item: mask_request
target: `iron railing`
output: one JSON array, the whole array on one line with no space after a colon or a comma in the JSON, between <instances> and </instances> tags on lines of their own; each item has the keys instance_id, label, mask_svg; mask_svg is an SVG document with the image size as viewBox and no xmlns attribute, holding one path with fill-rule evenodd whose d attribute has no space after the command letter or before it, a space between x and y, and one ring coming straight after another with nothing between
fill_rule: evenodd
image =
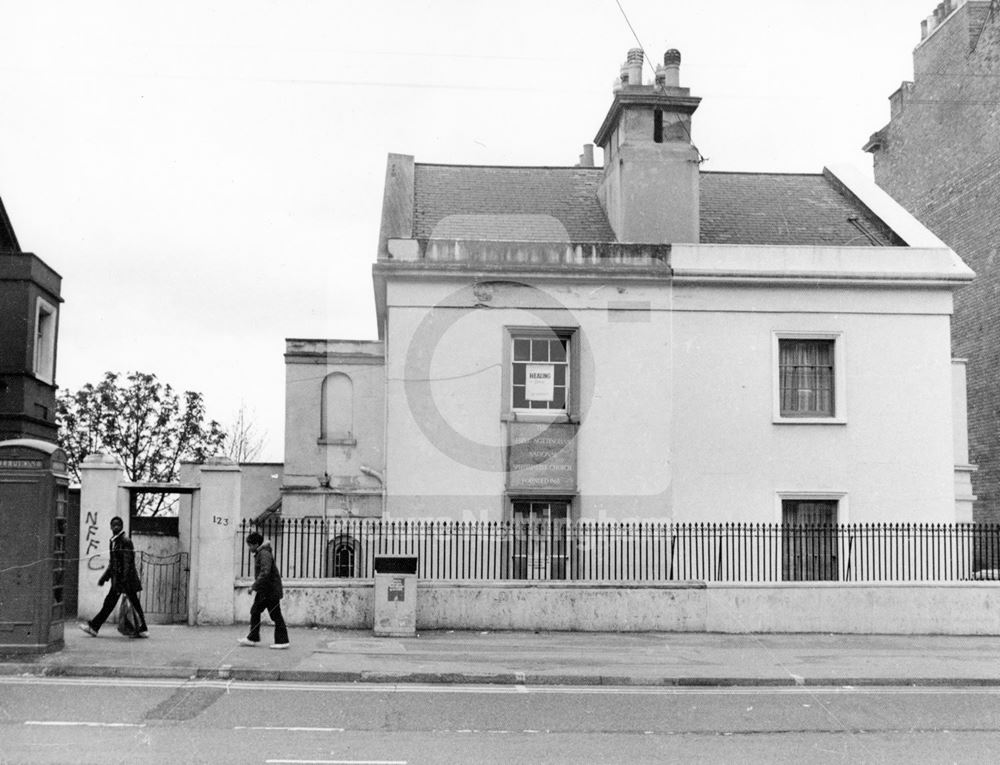
<instances>
[{"instance_id":1,"label":"iron railing","mask_svg":"<svg viewBox=\"0 0 1000 765\"><path fill-rule=\"evenodd\" d=\"M978 578L1000 578L1000 524L897 524L797 525L734 523L580 522L560 523L422 521L273 518L259 524L243 520L236 533L238 576L253 577L253 558L243 540L254 529L270 541L283 578L372 578L374 557L384 555L416 555L419 578L441 580L706 581L739 582L796 581L957 581Z\"/></svg>"}]
</instances>

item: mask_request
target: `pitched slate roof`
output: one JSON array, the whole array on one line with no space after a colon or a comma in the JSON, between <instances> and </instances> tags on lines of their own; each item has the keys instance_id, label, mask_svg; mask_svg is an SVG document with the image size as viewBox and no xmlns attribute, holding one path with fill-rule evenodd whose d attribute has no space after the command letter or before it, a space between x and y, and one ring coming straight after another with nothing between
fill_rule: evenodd
<instances>
[{"instance_id":1,"label":"pitched slate roof","mask_svg":"<svg viewBox=\"0 0 1000 765\"><path fill-rule=\"evenodd\" d=\"M416 164L414 186L415 203L414 234L418 238L538 241L610 242L616 239L598 199L597 190L603 171L592 168L511 167Z\"/></svg>"},{"instance_id":2,"label":"pitched slate roof","mask_svg":"<svg viewBox=\"0 0 1000 765\"><path fill-rule=\"evenodd\" d=\"M600 168L558 167L515 167L415 164L414 189L414 237L419 238L536 241L615 242L615 236L596 194L604 171ZM795 174L704 172L700 174L701 222L701 243L767 245L889 246L897 242L877 217L823 174Z\"/></svg>"},{"instance_id":3,"label":"pitched slate roof","mask_svg":"<svg viewBox=\"0 0 1000 765\"><path fill-rule=\"evenodd\" d=\"M822 174L800 174L704 172L700 174L701 221L701 243L730 244L845 246L891 246L894 242L884 224L863 205L841 191L829 178Z\"/></svg>"}]
</instances>

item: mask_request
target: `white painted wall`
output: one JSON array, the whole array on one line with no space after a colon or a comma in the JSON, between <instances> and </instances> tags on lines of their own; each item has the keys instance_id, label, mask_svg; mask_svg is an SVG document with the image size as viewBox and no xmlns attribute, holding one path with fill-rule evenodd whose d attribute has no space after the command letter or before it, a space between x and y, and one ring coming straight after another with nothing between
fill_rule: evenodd
<instances>
[{"instance_id":1,"label":"white painted wall","mask_svg":"<svg viewBox=\"0 0 1000 765\"><path fill-rule=\"evenodd\" d=\"M240 463L241 483L241 513L243 518L256 518L279 498L284 468L283 463Z\"/></svg>"},{"instance_id":2,"label":"white painted wall","mask_svg":"<svg viewBox=\"0 0 1000 765\"><path fill-rule=\"evenodd\" d=\"M378 480L360 470L364 466L380 472L384 469L384 368L381 363L382 344L358 341L289 340L286 357L286 395L285 458L282 491L282 514L287 517L322 516L329 505L343 492L381 493ZM332 373L341 373L350 377L353 387L353 443L323 443L320 439L320 417L323 380ZM378 511L379 501L376 495L368 504ZM329 486L323 486L323 475L329 476Z\"/></svg>"},{"instance_id":3,"label":"white painted wall","mask_svg":"<svg viewBox=\"0 0 1000 765\"><path fill-rule=\"evenodd\" d=\"M200 491L194 494L192 520L191 580L188 618L190 624L231 624L233 616L231 606L227 596L231 587L234 569L234 540L240 518L240 471L238 466L227 459L219 457L211 459L200 467Z\"/></svg>"},{"instance_id":4,"label":"white painted wall","mask_svg":"<svg viewBox=\"0 0 1000 765\"><path fill-rule=\"evenodd\" d=\"M109 564L110 520L117 515L123 519L127 534L129 519L127 493L118 486L125 480L124 470L115 457L103 454L95 454L87 457L81 465L80 544L78 566L78 613L82 619L89 619L99 611L108 592L109 584L98 587L97 582Z\"/></svg>"},{"instance_id":5,"label":"white painted wall","mask_svg":"<svg viewBox=\"0 0 1000 765\"><path fill-rule=\"evenodd\" d=\"M410 283L389 288L390 304L388 378L388 441L389 511L395 517L451 517L483 520L501 517L505 487L504 450L508 430L500 415L503 405L502 365L506 327L579 326L576 352L581 354L581 431L578 439L579 487L592 509L580 508L585 515L620 512L624 500L633 514L647 516L661 512L666 486L663 455L667 454L669 408L663 404L661 381L669 375L670 358L667 349L670 315L662 311L638 310L609 320L608 301L630 300L644 306L655 299L665 308L667 295L658 289L560 285L546 288L544 296L526 287L497 294L490 309L474 309L475 297L466 288L456 297L449 295L463 285ZM442 303L458 303L452 307L436 308L436 314L457 317L445 331L418 333L416 354L430 354L429 383L413 382L425 373L408 358L415 334L431 308ZM650 354L636 355L637 347L655 349ZM631 447L614 441L629 438ZM462 438L472 442L472 448L463 447ZM628 314L633 323L618 322ZM416 401L408 397L406 380ZM623 395L633 400L622 407Z\"/></svg>"},{"instance_id":6,"label":"white painted wall","mask_svg":"<svg viewBox=\"0 0 1000 765\"><path fill-rule=\"evenodd\" d=\"M498 274L432 275L388 281L387 440L388 511L391 517L430 517L479 520L504 518L506 423L501 420L504 326L579 326L582 406L578 441L578 496L573 510L578 518L778 522L781 494L824 492L841 498L841 522L955 521L955 418L950 347L951 280L968 276L951 252L896 248L736 248L688 246L679 249L676 278L603 274L601 279L532 278L532 288L495 288L488 302L470 288L476 279L500 281ZM774 423L775 331L835 333L844 350L846 418L836 424Z\"/></svg>"},{"instance_id":7,"label":"white painted wall","mask_svg":"<svg viewBox=\"0 0 1000 765\"><path fill-rule=\"evenodd\" d=\"M918 294L911 294L914 315L879 312L875 295L853 295L844 290L843 304L851 309L840 313L777 312L770 307L755 311L686 311L675 314L674 397L677 403L673 420L673 479L675 520L780 521L778 493L819 492L842 493L840 522L938 522L954 520L954 463L949 315L930 313ZM844 424L774 423L772 404L776 367L772 352L772 334L778 330L838 333L844 348L846 391L837 397L847 405Z\"/></svg>"}]
</instances>

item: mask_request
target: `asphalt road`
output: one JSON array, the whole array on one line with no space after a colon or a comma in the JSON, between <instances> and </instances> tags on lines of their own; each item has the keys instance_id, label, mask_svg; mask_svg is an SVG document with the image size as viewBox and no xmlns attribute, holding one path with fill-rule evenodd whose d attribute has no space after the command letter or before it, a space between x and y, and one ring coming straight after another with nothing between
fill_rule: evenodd
<instances>
[{"instance_id":1,"label":"asphalt road","mask_svg":"<svg viewBox=\"0 0 1000 765\"><path fill-rule=\"evenodd\" d=\"M1000 688L730 688L716 689L333 684L0 677L0 763L338 763L351 765L405 763L613 763L676 762L951 763L995 762L1000 751Z\"/></svg>"}]
</instances>

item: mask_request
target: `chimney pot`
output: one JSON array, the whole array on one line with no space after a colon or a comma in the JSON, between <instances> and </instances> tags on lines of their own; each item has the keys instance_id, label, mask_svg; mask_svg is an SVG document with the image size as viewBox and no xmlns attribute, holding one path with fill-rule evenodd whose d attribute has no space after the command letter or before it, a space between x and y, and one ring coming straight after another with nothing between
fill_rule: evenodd
<instances>
[{"instance_id":1,"label":"chimney pot","mask_svg":"<svg viewBox=\"0 0 1000 765\"><path fill-rule=\"evenodd\" d=\"M664 73L663 85L669 87L679 87L679 68L681 60L681 53L676 49L668 49L664 54L663 75Z\"/></svg>"},{"instance_id":2,"label":"chimney pot","mask_svg":"<svg viewBox=\"0 0 1000 765\"><path fill-rule=\"evenodd\" d=\"M700 234L700 155L692 143L688 126L700 99L690 96L688 89L677 86L680 53L672 48L664 57L664 63L653 67L657 83L664 82L660 89L651 84L642 87L633 79L618 93L596 137L596 144L603 149L603 173L598 189L598 197L618 241L653 243L698 243ZM639 56L630 52L626 65L639 64Z\"/></svg>"},{"instance_id":3,"label":"chimney pot","mask_svg":"<svg viewBox=\"0 0 1000 765\"><path fill-rule=\"evenodd\" d=\"M642 85L642 70L644 58L644 54L642 48L633 48L628 51L626 60L627 78L627 84L631 86L638 86Z\"/></svg>"},{"instance_id":4,"label":"chimney pot","mask_svg":"<svg viewBox=\"0 0 1000 765\"><path fill-rule=\"evenodd\" d=\"M617 93L623 89L628 83L628 74L626 64L622 64L620 68L619 76L616 77L612 85L612 92Z\"/></svg>"}]
</instances>

